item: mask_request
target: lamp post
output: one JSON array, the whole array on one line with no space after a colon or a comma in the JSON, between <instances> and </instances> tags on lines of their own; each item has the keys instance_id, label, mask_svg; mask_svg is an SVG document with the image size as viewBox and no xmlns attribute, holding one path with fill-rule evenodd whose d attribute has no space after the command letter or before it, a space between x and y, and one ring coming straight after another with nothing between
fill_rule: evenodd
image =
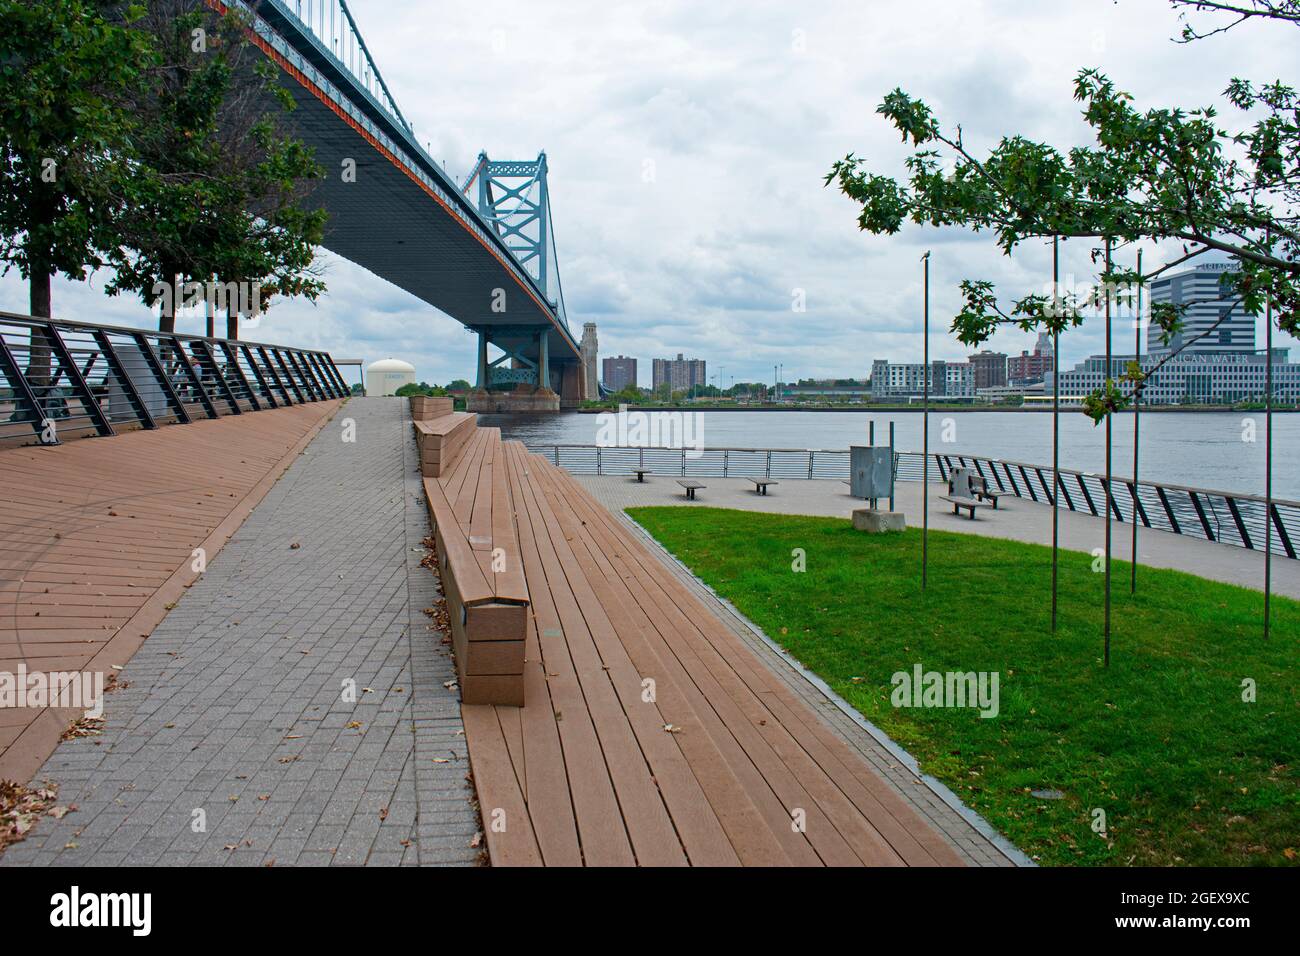
<instances>
[{"instance_id":1,"label":"lamp post","mask_svg":"<svg viewBox=\"0 0 1300 956\"><path fill-rule=\"evenodd\" d=\"M922 495L923 517L922 560L922 590L926 589L928 582L928 480L929 468L928 445L929 385L930 372L929 357L929 269L930 250L922 256L923 268L923 453L923 474Z\"/></svg>"}]
</instances>

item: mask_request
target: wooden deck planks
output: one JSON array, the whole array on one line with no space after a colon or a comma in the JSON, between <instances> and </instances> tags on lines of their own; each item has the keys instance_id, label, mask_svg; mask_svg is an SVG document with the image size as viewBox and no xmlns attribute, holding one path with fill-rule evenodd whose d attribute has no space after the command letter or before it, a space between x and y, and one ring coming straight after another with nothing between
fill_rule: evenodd
<instances>
[{"instance_id":1,"label":"wooden deck planks","mask_svg":"<svg viewBox=\"0 0 1300 956\"><path fill-rule=\"evenodd\" d=\"M858 831L860 822L846 814L846 799L872 828L865 844L859 831L854 844L873 858L885 842L903 861L914 865L959 864L960 859L946 842L916 815L878 776L791 693L789 689L747 651L721 622L708 613L694 616L696 638L691 644L712 664L710 669L717 675L721 666L732 667L737 681L727 681L728 692L738 701L748 693L754 695L775 719L763 725L765 732L778 725L789 730L791 740L798 741L804 755L786 750L786 757L801 769L800 779L817 781L820 793L842 827ZM679 608L699 608L699 603L681 582L619 528L614 518L592 501L582 503L589 520L624 536L628 555L640 554L642 572L656 579L663 594ZM840 794L825 791L821 775L804 776L802 772L815 767L840 790ZM556 471L569 491L582 491L569 475Z\"/></svg>"},{"instance_id":2,"label":"wooden deck planks","mask_svg":"<svg viewBox=\"0 0 1300 956\"><path fill-rule=\"evenodd\" d=\"M496 731L478 730L470 747L491 746L495 753L475 763L475 773L502 774L486 783L489 791L505 789L521 802L530 824L518 842L537 846L537 860L550 865L670 864L719 865L925 865L961 863L959 856L880 777L826 725L618 519L593 500L569 475L512 441L478 451L479 479L470 498L471 470L459 476L458 501L477 509L480 491L490 494L494 538L500 529L502 489L482 479L504 467L521 552L519 561L531 603L527 648L525 708L497 707ZM804 832L792 824L795 809L807 816ZM653 700L642 698L647 676L654 680ZM489 837L494 863L507 863Z\"/></svg>"}]
</instances>

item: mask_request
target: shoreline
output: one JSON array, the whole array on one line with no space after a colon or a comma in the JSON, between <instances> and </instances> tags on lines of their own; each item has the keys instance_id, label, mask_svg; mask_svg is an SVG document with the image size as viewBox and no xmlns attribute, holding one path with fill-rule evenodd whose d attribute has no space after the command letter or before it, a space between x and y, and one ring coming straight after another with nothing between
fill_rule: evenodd
<instances>
[{"instance_id":1,"label":"shoreline","mask_svg":"<svg viewBox=\"0 0 1300 956\"><path fill-rule=\"evenodd\" d=\"M834 406L778 406L628 405L626 409L647 412L697 412L760 413L805 412L862 413L922 413L925 409L916 405L876 405L852 407ZM1171 414L1203 414L1207 413L1236 414L1265 413L1263 408L1236 408L1217 406L1143 405L1140 410L1144 413ZM979 412L1030 414L1053 413L1052 407L984 407L964 405L931 405L930 412ZM572 411L584 414L599 414L617 411L617 407L576 408ZM1300 407L1273 408L1273 414L1294 414L1300 411ZM1059 409L1063 413L1083 413L1080 406L1066 406ZM1131 413L1133 409L1126 409L1116 413L1122 415Z\"/></svg>"}]
</instances>

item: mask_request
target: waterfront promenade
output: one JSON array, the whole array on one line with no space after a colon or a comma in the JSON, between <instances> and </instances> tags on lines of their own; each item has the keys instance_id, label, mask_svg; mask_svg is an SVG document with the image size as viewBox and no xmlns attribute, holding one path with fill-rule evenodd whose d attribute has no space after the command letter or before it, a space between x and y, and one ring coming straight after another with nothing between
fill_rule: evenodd
<instances>
[{"instance_id":1,"label":"waterfront promenade","mask_svg":"<svg viewBox=\"0 0 1300 956\"><path fill-rule=\"evenodd\" d=\"M468 748L449 650L424 610L438 601L436 579L422 563L429 531L406 401L354 398L328 420L201 575L178 599L118 675L119 689L108 695L102 728L63 741L31 778L58 786L57 804L74 809L59 818L42 816L28 835L0 856L0 864L355 865L473 864L487 859L468 771L478 779L489 771ZM544 691L512 716L522 737L509 737L512 760L526 759L542 717L560 734L553 766L527 761L526 795L540 798L533 775L612 774L596 787L617 794L630 835L649 825L628 800L627 732L652 734L661 772L645 779L669 787L670 812L696 829L716 814L741 861L852 862L1006 865L1027 862L937 783L922 778L909 758L703 591L618 515L606 513L570 479L515 446L517 508L529 508L535 538L548 511L559 523L545 531L560 560L529 579L530 593L582 612L583 620L565 621L538 675L543 683L572 679L579 692L561 714ZM637 719L590 702L625 692L623 653L669 662L659 681L659 704ZM621 594L667 594L695 622L685 629L656 620L653 639ZM787 803L820 822L832 818L841 837L818 821L807 845L791 827ZM587 830L618 822L587 817L578 809L583 857L597 851ZM78 443L89 452L110 450L129 436ZM701 654L713 676L683 666ZM587 587L600 603L568 604ZM582 643L593 639L602 655L584 654ZM591 737L573 737L590 720Z\"/></svg>"},{"instance_id":2,"label":"waterfront promenade","mask_svg":"<svg viewBox=\"0 0 1300 956\"><path fill-rule=\"evenodd\" d=\"M672 505L727 508L773 513L844 517L867 504L849 495L847 484L834 480L783 479L765 496L755 495L753 483L743 478L702 478L708 489L697 492L696 500L688 502L673 476L648 476L643 484L625 476L579 475L576 479L612 511L641 506ZM1264 553L1142 527L1138 547L1140 565L1172 569L1231 584L1263 591ZM1008 495L1000 499L998 510L981 508L975 521L953 514L951 505L941 499L947 485L937 481L930 484L930 529L1002 538L1050 546L1052 513L1051 506ZM1078 559L1092 561L1091 550L1104 546L1104 519L1062 508L1059 513L1061 548L1086 554ZM1273 557L1273 592L1300 600L1300 562L1275 553ZM896 484L896 510L904 512L909 527L921 527L921 481L901 481ZM1131 554L1131 524L1112 523L1112 551L1115 560L1128 561Z\"/></svg>"}]
</instances>

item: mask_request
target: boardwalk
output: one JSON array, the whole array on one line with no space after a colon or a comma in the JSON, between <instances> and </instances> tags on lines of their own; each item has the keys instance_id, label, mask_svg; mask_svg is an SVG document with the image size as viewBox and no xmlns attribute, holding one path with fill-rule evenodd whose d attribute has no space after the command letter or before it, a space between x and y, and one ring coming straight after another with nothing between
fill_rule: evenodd
<instances>
[{"instance_id":1,"label":"boardwalk","mask_svg":"<svg viewBox=\"0 0 1300 956\"><path fill-rule=\"evenodd\" d=\"M77 440L53 448L14 448L0 451L0 481L6 489L0 508L0 671L104 671L124 664L194 577L192 551L200 547L213 556L340 403L324 402L101 439ZM50 753L75 711L0 709L0 779L26 780Z\"/></svg>"},{"instance_id":2,"label":"boardwalk","mask_svg":"<svg viewBox=\"0 0 1300 956\"><path fill-rule=\"evenodd\" d=\"M479 705L463 708L474 773L493 862L498 865L945 865L1009 863L1008 858L894 760L885 759L898 779L874 765L706 604L619 519L601 506L570 476L510 441L503 445L532 610L525 667L527 702L523 708Z\"/></svg>"},{"instance_id":3,"label":"boardwalk","mask_svg":"<svg viewBox=\"0 0 1300 956\"><path fill-rule=\"evenodd\" d=\"M126 688L108 695L103 734L66 741L34 776L59 784L59 802L78 808L60 820L42 819L29 837L6 851L0 863L77 865L474 864L480 852L471 846L477 827L465 778L468 765L449 659L422 610L437 601L434 578L420 564L427 527L404 401L354 398L319 433L120 673ZM239 429L298 409L212 422ZM132 436L77 443L102 453ZM170 426L157 435L183 441L187 429ZM356 423L355 443L340 440L348 420ZM356 703L344 699L343 681L355 682ZM201 811L206 829L195 833L196 811Z\"/></svg>"}]
</instances>

